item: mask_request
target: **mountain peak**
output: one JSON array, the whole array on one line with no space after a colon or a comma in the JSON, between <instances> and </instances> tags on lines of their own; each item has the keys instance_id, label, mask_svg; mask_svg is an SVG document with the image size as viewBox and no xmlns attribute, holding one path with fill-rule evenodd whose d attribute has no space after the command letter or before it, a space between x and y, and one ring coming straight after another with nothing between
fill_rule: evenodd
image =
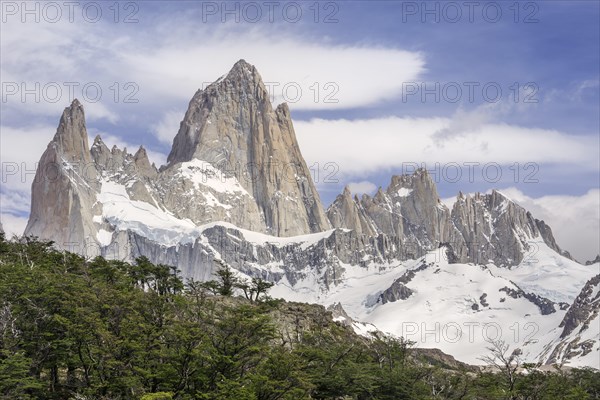
<instances>
[{"instance_id":1,"label":"mountain peak","mask_svg":"<svg viewBox=\"0 0 600 400\"><path fill-rule=\"evenodd\" d=\"M431 177L426 169L420 168L415 170L412 174L392 175L390 182L390 188L395 189L399 187L410 188L414 187L421 182L430 187L434 187L435 185Z\"/></svg>"},{"instance_id":2,"label":"mountain peak","mask_svg":"<svg viewBox=\"0 0 600 400\"><path fill-rule=\"evenodd\" d=\"M134 155L134 160L136 160L144 158L148 158L147 156L147 152L143 145L140 145L138 149Z\"/></svg>"},{"instance_id":3,"label":"mountain peak","mask_svg":"<svg viewBox=\"0 0 600 400\"><path fill-rule=\"evenodd\" d=\"M139 170L144 176L149 177L156 177L158 172L153 164L150 163L146 149L141 145L134 155L133 158L135 164Z\"/></svg>"},{"instance_id":4,"label":"mountain peak","mask_svg":"<svg viewBox=\"0 0 600 400\"><path fill-rule=\"evenodd\" d=\"M63 112L55 135L51 143L53 143L57 146L57 150L69 161L81 161L90 162L89 151L88 138L85 120L85 116L83 107L77 99L74 99L69 107L66 107Z\"/></svg>"},{"instance_id":5,"label":"mountain peak","mask_svg":"<svg viewBox=\"0 0 600 400\"><path fill-rule=\"evenodd\" d=\"M384 202L385 200L385 193L382 187L380 186L377 191L375 195L374 194L374 199L379 202Z\"/></svg>"},{"instance_id":6,"label":"mountain peak","mask_svg":"<svg viewBox=\"0 0 600 400\"><path fill-rule=\"evenodd\" d=\"M220 170L229 178L236 179L256 203L256 217L251 226L262 226L264 232L280 236L290 236L325 230L330 227L309 171L301 154L288 107L284 104L274 110L268 92L256 68L243 60L239 60L226 75L194 95L173 142L166 169L177 168L179 163L200 160ZM297 165L295 173L298 179L291 180L285 178L281 165ZM240 179L249 166L260 179Z\"/></svg>"},{"instance_id":7,"label":"mountain peak","mask_svg":"<svg viewBox=\"0 0 600 400\"><path fill-rule=\"evenodd\" d=\"M276 108L276 113L277 115L281 115L285 117L290 117L290 112L288 104L284 102L284 103L279 104Z\"/></svg>"},{"instance_id":8,"label":"mountain peak","mask_svg":"<svg viewBox=\"0 0 600 400\"><path fill-rule=\"evenodd\" d=\"M167 160L169 166L179 162L189 161L195 158L210 162L215 158L222 159L224 149L215 143L231 142L236 144L240 140L244 140L252 131L251 126L256 123L256 117L271 114L273 111L268 92L256 68L244 60L238 60L227 74L209 85L205 89L197 91L190 102L179 131L174 139L172 148ZM290 119L287 107L283 107L274 114L282 119ZM230 134L234 138L220 140ZM224 124L229 125L234 124L226 130ZM201 154L206 151L212 154ZM225 122L229 118L235 119ZM211 143L204 143L208 139ZM234 160L225 160L230 162Z\"/></svg>"},{"instance_id":9,"label":"mountain peak","mask_svg":"<svg viewBox=\"0 0 600 400\"><path fill-rule=\"evenodd\" d=\"M61 121L62 123L62 119L75 116L84 118L84 110L83 105L77 100L79 99L74 99L70 105L63 110Z\"/></svg>"},{"instance_id":10,"label":"mountain peak","mask_svg":"<svg viewBox=\"0 0 600 400\"><path fill-rule=\"evenodd\" d=\"M255 66L246 62L245 60L241 59L233 65L233 66L226 76L225 80L234 81L238 81L260 83L262 84L262 79Z\"/></svg>"},{"instance_id":11,"label":"mountain peak","mask_svg":"<svg viewBox=\"0 0 600 400\"><path fill-rule=\"evenodd\" d=\"M236 70L249 70L249 71L257 69L254 66L243 59L240 59L234 64L230 72Z\"/></svg>"},{"instance_id":12,"label":"mountain peak","mask_svg":"<svg viewBox=\"0 0 600 400\"><path fill-rule=\"evenodd\" d=\"M95 231L90 210L94 208L95 201L93 197L99 188L96 166L92 159L89 145L83 106L76 98L62 113L55 135L40 159L32 187L31 211L25 234L53 240L59 247L95 236ZM50 182L45 174L50 165L57 174Z\"/></svg>"}]
</instances>

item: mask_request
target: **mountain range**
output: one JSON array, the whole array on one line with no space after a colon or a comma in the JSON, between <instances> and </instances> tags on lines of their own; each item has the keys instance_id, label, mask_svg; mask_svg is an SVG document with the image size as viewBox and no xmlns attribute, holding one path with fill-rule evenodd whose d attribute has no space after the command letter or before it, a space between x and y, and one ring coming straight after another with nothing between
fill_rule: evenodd
<instances>
[{"instance_id":1,"label":"mountain range","mask_svg":"<svg viewBox=\"0 0 600 400\"><path fill-rule=\"evenodd\" d=\"M379 188L375 195L353 196L347 187L326 210L322 203L297 141L289 109L285 103L273 108L263 80L255 67L240 59L228 73L192 97L173 142L166 165L155 167L142 145L134 154L115 146L110 150L98 135L89 146L84 109L76 99L63 112L56 133L41 158L32 189L31 214L24 234L54 241L58 247L90 256L98 255L130 261L143 254L153 262L175 266L185 278L212 280L218 258L224 261L239 274L273 281L272 296L326 305L338 310L338 320L349 322L361 334L379 330L415 341L417 346L438 348L464 362L476 364L491 340L503 338L513 349L518 349L525 361L600 368L600 260L582 266L557 244L550 227L501 192L467 195L459 193L451 209L441 202L432 178L422 169L410 175L392 175L388 188Z\"/></svg>"}]
</instances>

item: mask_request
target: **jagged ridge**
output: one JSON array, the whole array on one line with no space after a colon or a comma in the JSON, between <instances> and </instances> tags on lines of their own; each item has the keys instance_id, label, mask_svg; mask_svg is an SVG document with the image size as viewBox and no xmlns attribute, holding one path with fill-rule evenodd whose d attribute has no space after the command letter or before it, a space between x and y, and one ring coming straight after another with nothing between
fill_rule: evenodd
<instances>
[{"instance_id":1,"label":"jagged ridge","mask_svg":"<svg viewBox=\"0 0 600 400\"><path fill-rule=\"evenodd\" d=\"M551 230L544 222L536 219L528 212L499 192L494 190L489 194L464 195L460 192L451 211L440 201L435 185L426 170L420 169L412 175L393 176L390 184L384 192L381 187L373 197L364 194L361 199L351 197L350 189L346 188L326 211L333 227L351 229L358 233L371 236L379 234L384 234L390 237L399 237L401 241L431 250L442 244L451 246L455 262L465 262L486 263L491 261L499 265L516 265L521 262L532 241L537 240L569 258L568 253L563 252L556 243Z\"/></svg>"}]
</instances>

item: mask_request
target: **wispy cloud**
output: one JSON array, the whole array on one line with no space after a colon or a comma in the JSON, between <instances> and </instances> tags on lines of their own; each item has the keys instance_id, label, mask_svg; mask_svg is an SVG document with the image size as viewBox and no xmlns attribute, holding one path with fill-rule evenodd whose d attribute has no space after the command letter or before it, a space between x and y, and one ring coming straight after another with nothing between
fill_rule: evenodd
<instances>
[{"instance_id":1,"label":"wispy cloud","mask_svg":"<svg viewBox=\"0 0 600 400\"><path fill-rule=\"evenodd\" d=\"M337 164L340 174L351 179L372 173L397 168L408 162L426 163L431 166L436 163L463 162L478 162L482 164L493 162L503 165L518 163L556 164L596 171L598 167L598 137L581 137L576 141L566 133L552 130L529 128L498 123L491 124L481 120L457 122L447 118L406 118L390 117L385 118L354 120L341 119L335 120L313 119L309 121L297 121L295 125L300 146L309 164L332 162ZM446 135L443 146L439 145L439 133L457 126L461 126L460 134ZM344 143L357 144L349 147Z\"/></svg>"},{"instance_id":2,"label":"wispy cloud","mask_svg":"<svg viewBox=\"0 0 600 400\"><path fill-rule=\"evenodd\" d=\"M377 189L377 185L371 182L367 181L362 181L358 182L351 182L347 184L350 190L353 194L372 194Z\"/></svg>"},{"instance_id":3,"label":"wispy cloud","mask_svg":"<svg viewBox=\"0 0 600 400\"><path fill-rule=\"evenodd\" d=\"M240 57L256 65L264 76L275 102L288 101L295 110L344 109L369 105L400 95L403 82L417 79L424 70L425 61L422 54L397 48L357 45L342 45L285 32L273 36L272 31L256 26L243 28L236 24L204 25L177 15L164 17L159 26L145 26L145 34L136 33L135 28L112 24L42 23L23 24L18 21L5 24L2 37L4 55L2 65L3 79L32 89L38 82L42 88L50 82L63 90L62 96L56 96L54 88L38 102L30 95L22 102L19 93L10 95L5 105L9 111L17 110L28 115L48 115L58 113L75 95L88 106L90 118L103 118L115 123L125 107L142 113L144 109L128 107L125 97L143 104L145 110L169 110L174 102L188 101L195 91L222 76ZM128 83L134 83L138 89L124 87ZM96 96L97 88L101 88L101 96ZM71 81L78 84L72 90Z\"/></svg>"},{"instance_id":4,"label":"wispy cloud","mask_svg":"<svg viewBox=\"0 0 600 400\"><path fill-rule=\"evenodd\" d=\"M154 127L153 125L152 130L158 140L166 144L171 144L174 138L178 131L181 120L182 121L184 112L179 111L168 111L163 114L162 118Z\"/></svg>"}]
</instances>

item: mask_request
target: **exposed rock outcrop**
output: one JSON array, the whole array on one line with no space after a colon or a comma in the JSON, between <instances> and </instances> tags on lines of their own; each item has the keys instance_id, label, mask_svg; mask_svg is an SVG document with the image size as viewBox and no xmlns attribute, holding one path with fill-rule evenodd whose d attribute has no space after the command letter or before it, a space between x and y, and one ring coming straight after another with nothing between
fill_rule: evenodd
<instances>
[{"instance_id":1,"label":"exposed rock outcrop","mask_svg":"<svg viewBox=\"0 0 600 400\"><path fill-rule=\"evenodd\" d=\"M374 226L366 215L365 211L357 197L353 199L349 188L345 186L343 193L336 198L333 204L329 208L327 212L328 217L334 227L354 230L357 234L373 236L377 234L377 228Z\"/></svg>"},{"instance_id":2,"label":"exposed rock outcrop","mask_svg":"<svg viewBox=\"0 0 600 400\"><path fill-rule=\"evenodd\" d=\"M83 242L103 242L97 237L101 229L109 233L114 228L102 208L102 196L111 198L113 206L121 200L102 194L116 195L114 184L123 186L129 201L138 201L171 213L178 219L189 220L198 225L219 221L229 222L241 228L282 236L298 235L327 230L330 225L298 146L287 106L282 104L274 110L260 76L254 67L241 60L233 68L228 75L203 90L198 91L192 100L174 142L168 165L159 171L149 160L145 148L141 146L134 155L116 147L109 149L98 135L89 150L83 108L76 99L63 113L57 132L41 159L32 190L32 205L30 218L25 234L53 240L61 247L77 251L83 247Z\"/></svg>"},{"instance_id":3,"label":"exposed rock outcrop","mask_svg":"<svg viewBox=\"0 0 600 400\"><path fill-rule=\"evenodd\" d=\"M327 307L327 311L331 312L334 321L338 322L346 326L352 326L353 320L347 313L340 302L336 302Z\"/></svg>"},{"instance_id":4,"label":"exposed rock outcrop","mask_svg":"<svg viewBox=\"0 0 600 400\"><path fill-rule=\"evenodd\" d=\"M565 338L578 328L582 331L587 329L591 321L596 317L600 311L600 273L587 282L574 302L569 308L559 327L564 328L561 334L561 338Z\"/></svg>"},{"instance_id":5,"label":"exposed rock outcrop","mask_svg":"<svg viewBox=\"0 0 600 400\"><path fill-rule=\"evenodd\" d=\"M394 302L400 300L405 300L409 298L414 292L397 279L389 288L382 292L378 300L383 304L390 302Z\"/></svg>"},{"instance_id":6,"label":"exposed rock outcrop","mask_svg":"<svg viewBox=\"0 0 600 400\"><path fill-rule=\"evenodd\" d=\"M529 240L538 239L540 243L544 243L559 253L563 253L555 241L550 228L542 221L533 218L531 214L499 192L494 190L489 194L482 194L478 193L473 196L467 196L459 195L453 207L451 215L453 226L460 235L452 234L449 240L453 245L453 249L462 262L467 260L477 263L485 263L492 261L498 265L517 265L522 261L525 254L530 248Z\"/></svg>"},{"instance_id":7,"label":"exposed rock outcrop","mask_svg":"<svg viewBox=\"0 0 600 400\"><path fill-rule=\"evenodd\" d=\"M597 328L600 324L600 273L587 282L565 315L559 327L563 328L558 338L548 346L552 351L546 360L545 364L564 364L575 358L582 358L590 356L597 368L600 351L600 335Z\"/></svg>"},{"instance_id":8,"label":"exposed rock outcrop","mask_svg":"<svg viewBox=\"0 0 600 400\"><path fill-rule=\"evenodd\" d=\"M523 297L527 299L536 305L539 309L542 315L547 315L556 312L555 303L547 299L535 294L526 292L519 288L517 290L508 287L500 288L500 291L505 292L511 297L515 299Z\"/></svg>"},{"instance_id":9,"label":"exposed rock outcrop","mask_svg":"<svg viewBox=\"0 0 600 400\"><path fill-rule=\"evenodd\" d=\"M334 227L352 229L359 233L367 235L382 235L389 238L396 238L406 246L405 252L410 253L418 249L433 250L450 235L450 213L447 207L441 203L434 183L427 171L420 169L411 175L393 176L390 184L386 190L380 188L373 197L364 194L361 199L350 197L349 191L345 190L328 209L327 213Z\"/></svg>"}]
</instances>

